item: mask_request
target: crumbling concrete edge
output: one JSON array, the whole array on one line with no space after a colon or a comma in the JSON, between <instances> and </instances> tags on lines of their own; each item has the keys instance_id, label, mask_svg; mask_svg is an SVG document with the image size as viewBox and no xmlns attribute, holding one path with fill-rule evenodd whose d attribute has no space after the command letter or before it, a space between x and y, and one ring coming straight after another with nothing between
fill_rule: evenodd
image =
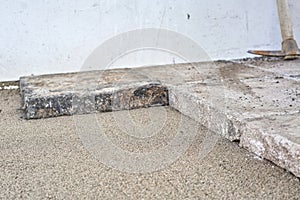
<instances>
[{"instance_id":1,"label":"crumbling concrete edge","mask_svg":"<svg viewBox=\"0 0 300 200\"><path fill-rule=\"evenodd\" d=\"M227 139L231 141L239 141L241 136L240 126L241 128L244 123L240 123L234 116L229 116L226 112L218 110L213 104L204 99L200 99L195 96L191 93L185 90L183 90L177 87L173 87L169 86L169 106L174 109L178 111L184 115L189 117L202 125L206 127L211 131L217 133Z\"/></svg>"},{"instance_id":2,"label":"crumbling concrete edge","mask_svg":"<svg viewBox=\"0 0 300 200\"><path fill-rule=\"evenodd\" d=\"M215 107L208 105L208 102L198 98L186 91L174 87L169 90L169 106L183 114L198 122L212 131L219 134L230 141L239 142L239 146L246 149L262 158L266 159L283 168L289 171L296 176L300 178L300 145L292 142L288 139L279 135L266 133L266 132L255 127L251 127L246 121L239 120L238 118L231 115L226 112L222 111Z\"/></svg>"},{"instance_id":3,"label":"crumbling concrete edge","mask_svg":"<svg viewBox=\"0 0 300 200\"><path fill-rule=\"evenodd\" d=\"M270 134L259 129L255 127L251 127L250 125L246 124L241 128L242 132L240 140L240 146L252 152L261 157L271 161L282 168L286 169L292 173L296 176L300 178L300 145L295 143L284 137L276 134Z\"/></svg>"}]
</instances>

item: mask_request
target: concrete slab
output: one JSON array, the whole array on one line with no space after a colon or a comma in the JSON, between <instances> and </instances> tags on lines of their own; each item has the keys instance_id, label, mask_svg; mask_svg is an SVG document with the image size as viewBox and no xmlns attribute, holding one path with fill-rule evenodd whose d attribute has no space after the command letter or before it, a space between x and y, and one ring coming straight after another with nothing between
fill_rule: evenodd
<instances>
[{"instance_id":1,"label":"concrete slab","mask_svg":"<svg viewBox=\"0 0 300 200\"><path fill-rule=\"evenodd\" d=\"M240 145L262 157L270 160L300 177L300 144L297 138L300 131L300 125L295 122L299 120L300 106L300 88L297 76L290 77L297 72L298 61L287 62L289 67L283 72L274 69L270 70L262 63L265 62L269 65L284 66L286 62L275 60L264 60L256 66L253 60L232 61L226 61L159 66L134 69L125 69L76 73L65 75L50 75L35 77L25 77L20 80L26 118L35 118L53 116L48 114L38 114L43 107L51 108L44 99L49 96L59 99L66 94L83 93L97 108L95 96L99 97L98 102L106 101L103 95L99 96L94 94L101 94L109 88L112 95L117 94L113 100L118 105L118 109L126 109L156 105L169 105L217 133L232 141L241 141ZM128 101L140 87L148 87L155 84L154 92L151 88L151 95L146 96L146 101L141 101L144 97L139 96L137 106L129 107ZM86 113L91 111L82 109L82 102L71 101L70 108L78 107ZM266 128L266 123L277 131L273 132ZM154 95L156 99L147 104ZM285 127L284 134L280 130ZM129 98L121 99L124 95ZM269 123L268 119L275 119ZM283 118L288 120L283 123ZM68 112L72 114L77 112ZM105 109L109 111L113 109Z\"/></svg>"}]
</instances>

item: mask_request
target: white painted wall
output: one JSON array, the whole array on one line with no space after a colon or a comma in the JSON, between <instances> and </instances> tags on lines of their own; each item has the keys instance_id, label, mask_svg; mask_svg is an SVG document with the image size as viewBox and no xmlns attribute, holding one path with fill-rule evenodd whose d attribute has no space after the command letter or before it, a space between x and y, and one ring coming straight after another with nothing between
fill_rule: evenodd
<instances>
[{"instance_id":1,"label":"white painted wall","mask_svg":"<svg viewBox=\"0 0 300 200\"><path fill-rule=\"evenodd\" d=\"M95 48L108 39L123 32L143 28L163 28L178 32L190 38L202 46L212 59L230 59L250 56L245 52L249 49L281 49L281 39L275 0L162 0L30 0L0 0L0 81L16 80L21 76L75 71L79 70L87 57L92 53ZM291 0L290 5L296 40L300 41L300 3L295 0ZM172 60L150 58L145 60L145 65L149 65L148 61L153 59L155 64L172 63ZM135 64L135 59L131 58L128 64L134 66L140 65L141 58L136 58L140 62ZM191 17L187 20L187 12Z\"/></svg>"}]
</instances>

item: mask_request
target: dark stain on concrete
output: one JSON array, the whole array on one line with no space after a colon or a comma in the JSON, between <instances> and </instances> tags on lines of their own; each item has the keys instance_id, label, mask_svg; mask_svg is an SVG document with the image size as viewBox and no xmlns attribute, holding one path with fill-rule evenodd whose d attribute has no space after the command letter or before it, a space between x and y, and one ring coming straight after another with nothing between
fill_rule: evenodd
<instances>
[{"instance_id":1,"label":"dark stain on concrete","mask_svg":"<svg viewBox=\"0 0 300 200\"><path fill-rule=\"evenodd\" d=\"M238 75L244 71L245 71L245 67L239 64L233 63L229 63L229 64L219 69L220 74L223 80L225 85L229 88L233 89L234 90L240 91L246 94L248 94L254 96L255 96L255 94L252 90L250 86L242 82L239 78L240 76Z\"/></svg>"}]
</instances>

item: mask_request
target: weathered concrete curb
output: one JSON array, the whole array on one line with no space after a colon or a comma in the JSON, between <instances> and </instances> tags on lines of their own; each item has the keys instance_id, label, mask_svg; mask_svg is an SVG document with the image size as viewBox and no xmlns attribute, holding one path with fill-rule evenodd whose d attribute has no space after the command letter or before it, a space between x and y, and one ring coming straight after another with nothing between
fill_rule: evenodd
<instances>
[{"instance_id":1,"label":"weathered concrete curb","mask_svg":"<svg viewBox=\"0 0 300 200\"><path fill-rule=\"evenodd\" d=\"M177 110L181 113L189 117L210 129L210 130L223 136L231 141L239 141L241 136L240 128L242 125L235 119L230 116L225 112L216 108L213 103L194 94L184 88L176 87L169 87L169 106Z\"/></svg>"},{"instance_id":2,"label":"weathered concrete curb","mask_svg":"<svg viewBox=\"0 0 300 200\"><path fill-rule=\"evenodd\" d=\"M285 62L277 61L271 64L267 61L261 61L258 66L252 64L225 61L223 62L183 64L132 69L124 69L40 76L36 77L24 77L20 79L20 87L23 98L26 119L88 113L99 111L101 112L161 105L168 105L206 126L213 131L232 141L239 141L241 146L256 154L273 162L300 177L300 89L297 77L299 63L290 61L289 66L279 71L272 66L276 64L280 66L288 64Z\"/></svg>"},{"instance_id":3,"label":"weathered concrete curb","mask_svg":"<svg viewBox=\"0 0 300 200\"><path fill-rule=\"evenodd\" d=\"M273 134L269 132L263 130L250 124L246 124L243 128L240 142L240 146L245 148L263 158L267 159L273 162L279 166L288 170L298 177L300 177L300 152L299 143L296 143L289 139L278 134Z\"/></svg>"},{"instance_id":4,"label":"weathered concrete curb","mask_svg":"<svg viewBox=\"0 0 300 200\"><path fill-rule=\"evenodd\" d=\"M213 131L232 141L239 141L239 145L245 148L261 157L269 160L281 167L288 170L298 177L300 177L300 141L295 141L295 139L284 136L278 127L285 124L279 124L274 121L271 123L265 123L264 125L275 131L271 131L260 125L255 124L254 122L259 123L264 123L262 118L257 118L245 119L237 117L225 111L221 108L208 106L208 103L204 101L198 96L182 90L172 89L174 90L169 90L170 106L174 108L183 114L186 115L199 122ZM298 116L288 115L288 113L285 117L294 119L300 119L300 113ZM180 98L185 100L187 106L180 106L183 104L177 103ZM299 133L300 121L296 125L298 129L290 133ZM289 129L284 131L290 131ZM275 115L270 117L277 116Z\"/></svg>"}]
</instances>

